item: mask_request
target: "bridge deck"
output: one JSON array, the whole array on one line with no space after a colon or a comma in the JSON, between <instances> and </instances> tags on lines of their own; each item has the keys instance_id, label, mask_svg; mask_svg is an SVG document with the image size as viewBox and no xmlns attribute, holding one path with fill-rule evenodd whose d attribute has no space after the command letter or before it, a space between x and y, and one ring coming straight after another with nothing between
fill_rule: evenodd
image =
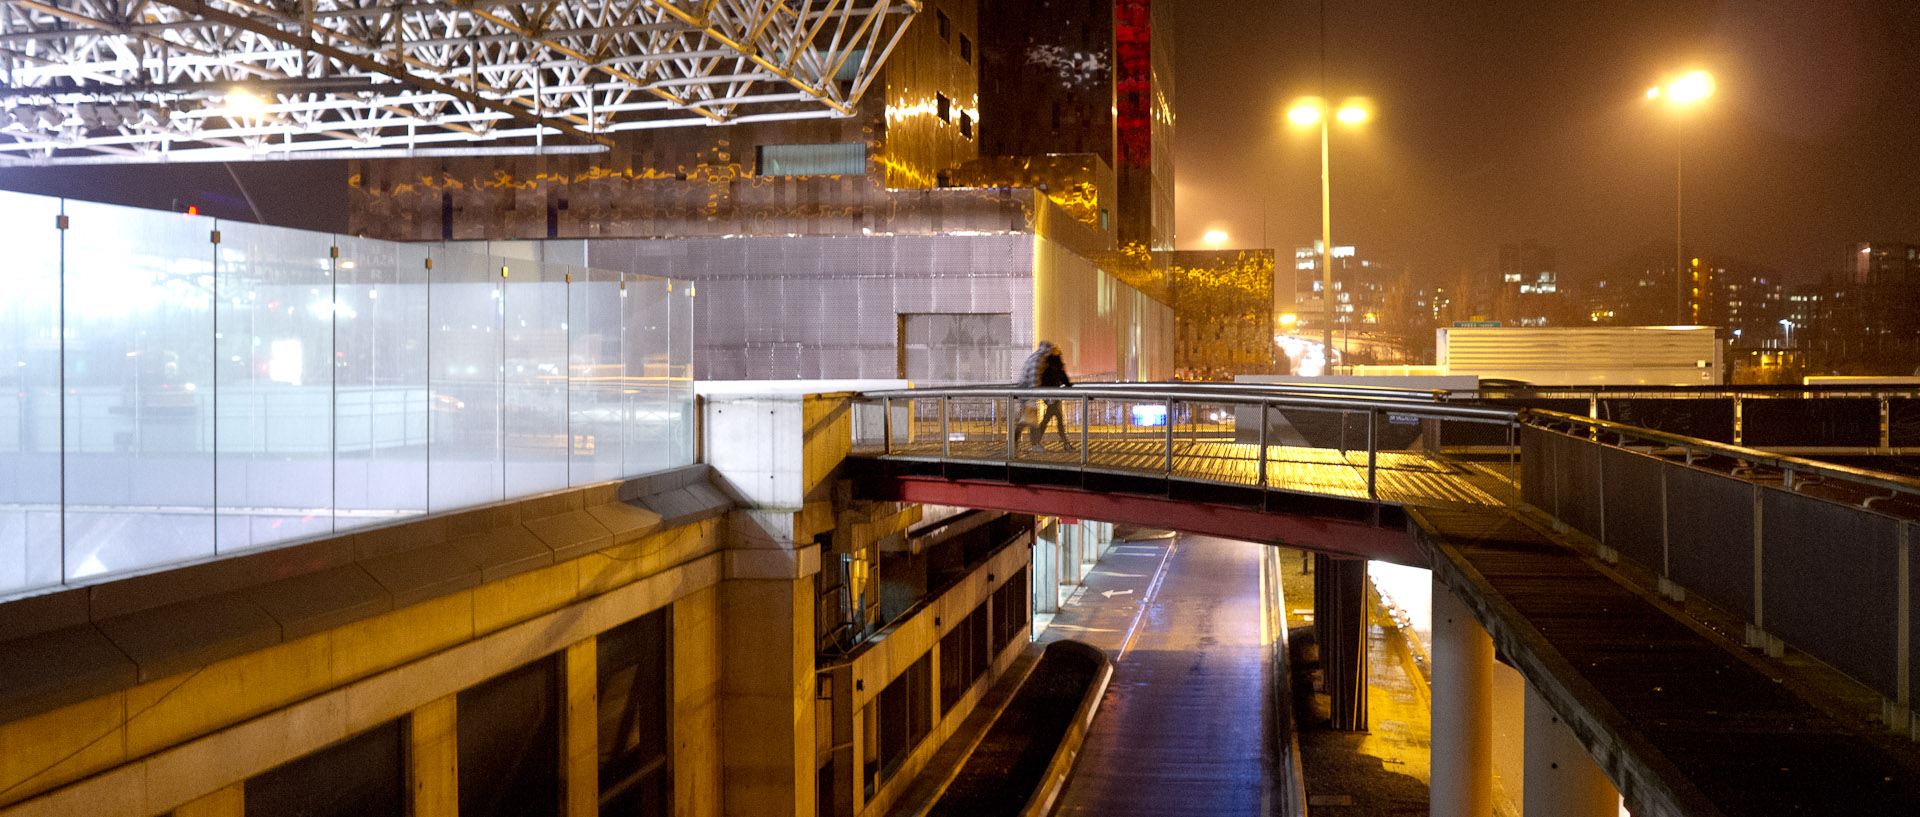
<instances>
[{"instance_id":1,"label":"bridge deck","mask_svg":"<svg viewBox=\"0 0 1920 817\"><path fill-rule=\"evenodd\" d=\"M1608 575L1597 563L1510 514L1490 509L1421 509L1413 514L1434 551L1435 573L1481 614L1500 651L1530 679L1553 679L1543 691L1561 712L1585 712L1592 720L1583 725L1599 736L1587 743L1615 780L1639 781L1623 787L1631 805L1636 802L1635 785L1666 790L1664 797L1688 814L1763 815L1920 814L1920 773L1911 744L1903 745L1868 722L1847 722L1794 694L1795 681L1777 668L1690 623L1650 595Z\"/></svg>"},{"instance_id":2,"label":"bridge deck","mask_svg":"<svg viewBox=\"0 0 1920 817\"><path fill-rule=\"evenodd\" d=\"M1054 438L1043 451L1021 444L1009 460L1004 439L955 441L944 445L937 440L896 444L884 452L877 446L855 448L853 455L912 461L947 461L1067 469L1134 475L1168 475L1167 444L1162 440L1089 440L1084 461L1077 447L1069 452ZM1497 506L1505 503L1475 484L1474 473L1467 467L1417 451L1380 451L1375 458L1375 498L1388 503L1417 506ZM1360 450L1271 445L1267 447L1267 487L1351 499L1368 499L1368 452ZM1257 486L1260 465L1258 444L1216 440L1174 440L1171 476L1178 479L1243 487Z\"/></svg>"}]
</instances>

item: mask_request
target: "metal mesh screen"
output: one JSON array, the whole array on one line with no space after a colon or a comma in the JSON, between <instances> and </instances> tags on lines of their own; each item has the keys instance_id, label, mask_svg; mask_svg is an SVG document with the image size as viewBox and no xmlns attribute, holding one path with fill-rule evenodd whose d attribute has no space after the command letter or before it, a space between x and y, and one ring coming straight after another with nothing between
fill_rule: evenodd
<instances>
[{"instance_id":1,"label":"metal mesh screen","mask_svg":"<svg viewBox=\"0 0 1920 817\"><path fill-rule=\"evenodd\" d=\"M1899 521L1805 495L1770 488L1762 491L1762 595L1764 628L1891 698L1897 697L1897 630Z\"/></svg>"},{"instance_id":2,"label":"metal mesh screen","mask_svg":"<svg viewBox=\"0 0 1920 817\"><path fill-rule=\"evenodd\" d=\"M1665 466L1656 458L1615 449L1604 449L1601 453L1602 488L1605 494L1605 544L1647 567L1659 572L1664 564L1664 547L1662 525L1662 498L1660 494L1660 470Z\"/></svg>"},{"instance_id":3,"label":"metal mesh screen","mask_svg":"<svg viewBox=\"0 0 1920 817\"><path fill-rule=\"evenodd\" d=\"M1694 593L1753 620L1753 486L1737 479L1690 468L1670 466L1668 476L1668 506L1676 511L1669 516L1670 543L1668 576Z\"/></svg>"},{"instance_id":4,"label":"metal mesh screen","mask_svg":"<svg viewBox=\"0 0 1920 817\"><path fill-rule=\"evenodd\" d=\"M1816 401L1792 399L1754 399L1743 401L1743 444L1756 447L1796 445L1817 446L1876 446L1879 439L1879 400L1870 398L1829 398Z\"/></svg>"}]
</instances>

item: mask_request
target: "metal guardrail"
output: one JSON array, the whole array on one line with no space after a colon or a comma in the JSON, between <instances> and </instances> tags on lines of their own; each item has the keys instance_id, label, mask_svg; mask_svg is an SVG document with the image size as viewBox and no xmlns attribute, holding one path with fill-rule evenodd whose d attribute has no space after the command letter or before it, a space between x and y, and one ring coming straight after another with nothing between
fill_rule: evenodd
<instances>
[{"instance_id":1,"label":"metal guardrail","mask_svg":"<svg viewBox=\"0 0 1920 817\"><path fill-rule=\"evenodd\" d=\"M1261 488L1285 488L1399 502L1420 501L1419 489L1403 485L1383 495L1379 482L1383 469L1432 469L1432 459L1416 448L1424 422L1443 420L1516 427L1517 410L1448 402L1444 391L1341 386L1322 387L1210 384L1105 384L1054 388L967 387L869 392L854 396L855 403L879 415L855 411L855 447L884 456L1028 465L1086 471L1193 478ZM1055 410L1060 420L1051 428L1066 457L1047 450L1038 430ZM1335 471L1364 467L1364 486L1343 481ZM1020 445L1021 432L1028 432L1032 448Z\"/></svg>"},{"instance_id":2,"label":"metal guardrail","mask_svg":"<svg viewBox=\"0 0 1920 817\"><path fill-rule=\"evenodd\" d=\"M1603 558L1627 557L1655 573L1661 593L1678 601L1692 594L1746 620L1746 644L1779 657L1789 645L1824 662L1883 696L1883 722L1898 732L1911 729L1912 685L1920 670L1913 648L1912 545L1920 539L1920 480L1556 412L1529 410L1520 415L1524 501L1599 542Z\"/></svg>"}]
</instances>

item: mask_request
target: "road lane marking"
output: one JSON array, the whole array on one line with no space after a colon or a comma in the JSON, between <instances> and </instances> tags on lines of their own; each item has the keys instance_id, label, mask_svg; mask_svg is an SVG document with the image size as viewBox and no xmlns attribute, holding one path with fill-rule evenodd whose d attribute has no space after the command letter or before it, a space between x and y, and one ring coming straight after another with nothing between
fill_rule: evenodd
<instances>
[{"instance_id":1,"label":"road lane marking","mask_svg":"<svg viewBox=\"0 0 1920 817\"><path fill-rule=\"evenodd\" d=\"M1122 648L1115 662L1122 661L1130 650L1138 633L1138 629L1145 611L1155 599L1167 572L1171 557L1178 548L1177 541L1166 549L1165 553L1146 592L1140 600Z\"/></svg>"}]
</instances>

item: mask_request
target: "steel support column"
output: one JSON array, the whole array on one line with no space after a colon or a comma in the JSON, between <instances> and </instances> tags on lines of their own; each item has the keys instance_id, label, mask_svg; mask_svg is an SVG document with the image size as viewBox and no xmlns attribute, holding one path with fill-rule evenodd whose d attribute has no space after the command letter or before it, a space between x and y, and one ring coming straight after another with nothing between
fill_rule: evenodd
<instances>
[{"instance_id":1,"label":"steel support column","mask_svg":"<svg viewBox=\"0 0 1920 817\"><path fill-rule=\"evenodd\" d=\"M1436 580L1432 589L1433 644L1431 698L1431 760L1430 815L1434 817L1485 817L1493 813L1492 730L1492 670L1494 658L1491 639L1468 608L1454 597L1451 590Z\"/></svg>"},{"instance_id":2,"label":"steel support column","mask_svg":"<svg viewBox=\"0 0 1920 817\"><path fill-rule=\"evenodd\" d=\"M1315 554L1315 635L1319 647L1324 681L1330 698L1331 728L1344 731L1367 731L1367 588L1366 561L1361 559L1342 559Z\"/></svg>"}]
</instances>

